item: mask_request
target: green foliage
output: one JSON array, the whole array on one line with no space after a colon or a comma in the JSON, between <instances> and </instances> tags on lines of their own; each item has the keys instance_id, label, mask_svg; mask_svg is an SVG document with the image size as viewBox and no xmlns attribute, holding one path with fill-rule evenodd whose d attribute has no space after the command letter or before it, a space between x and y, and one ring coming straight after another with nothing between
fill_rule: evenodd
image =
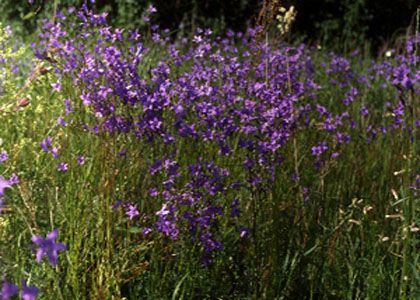
<instances>
[{"instance_id":1,"label":"green foliage","mask_svg":"<svg viewBox=\"0 0 420 300\"><path fill-rule=\"evenodd\" d=\"M338 50L342 50L346 52L361 46L366 42L369 21L373 18L367 9L365 0L358 0L356 1L346 0L341 2L338 8L338 12L335 16L330 13L326 18L315 21L315 25L322 40L323 45L330 48L332 47ZM335 1L325 1L331 3L335 4Z\"/></svg>"}]
</instances>

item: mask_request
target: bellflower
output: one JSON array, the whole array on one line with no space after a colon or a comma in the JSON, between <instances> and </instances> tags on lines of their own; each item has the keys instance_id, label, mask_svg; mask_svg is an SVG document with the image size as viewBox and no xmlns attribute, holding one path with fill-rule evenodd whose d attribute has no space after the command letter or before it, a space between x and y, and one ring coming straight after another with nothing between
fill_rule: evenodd
<instances>
[{"instance_id":1,"label":"bellflower","mask_svg":"<svg viewBox=\"0 0 420 300\"><path fill-rule=\"evenodd\" d=\"M6 277L4 277L2 287L0 293L0 299L8 300L16 294L18 293L19 289L16 285L12 284L7 281Z\"/></svg>"},{"instance_id":2,"label":"bellflower","mask_svg":"<svg viewBox=\"0 0 420 300\"><path fill-rule=\"evenodd\" d=\"M4 150L0 152L0 162L4 162L4 161L8 160L9 157L7 152Z\"/></svg>"},{"instance_id":3,"label":"bellflower","mask_svg":"<svg viewBox=\"0 0 420 300\"><path fill-rule=\"evenodd\" d=\"M64 162L60 162L62 163L59 163L57 170L61 172L66 172L68 169L68 164Z\"/></svg>"},{"instance_id":4,"label":"bellflower","mask_svg":"<svg viewBox=\"0 0 420 300\"><path fill-rule=\"evenodd\" d=\"M11 184L9 180L7 180L2 177L0 177L0 196L1 198L4 194L4 190L7 188L10 188L11 186Z\"/></svg>"},{"instance_id":5,"label":"bellflower","mask_svg":"<svg viewBox=\"0 0 420 300\"><path fill-rule=\"evenodd\" d=\"M32 240L38 247L36 255L36 260L39 264L45 255L47 255L49 260L54 268L57 264L58 256L58 252L67 250L67 248L64 244L55 242L58 235L58 229L54 229L53 231L48 234L46 238L41 237L36 235L32 236Z\"/></svg>"},{"instance_id":6,"label":"bellflower","mask_svg":"<svg viewBox=\"0 0 420 300\"><path fill-rule=\"evenodd\" d=\"M22 280L22 288L21 296L23 300L35 300L38 295L39 291L39 290L37 287L33 286L27 286L27 284L25 280Z\"/></svg>"}]
</instances>

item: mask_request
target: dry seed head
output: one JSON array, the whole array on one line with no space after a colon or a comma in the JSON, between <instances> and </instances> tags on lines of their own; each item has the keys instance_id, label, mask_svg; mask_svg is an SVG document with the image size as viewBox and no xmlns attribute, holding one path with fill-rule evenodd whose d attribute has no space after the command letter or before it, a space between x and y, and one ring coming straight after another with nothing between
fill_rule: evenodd
<instances>
[{"instance_id":1,"label":"dry seed head","mask_svg":"<svg viewBox=\"0 0 420 300\"><path fill-rule=\"evenodd\" d=\"M393 173L395 177L396 176L406 173L404 172L407 170L403 169L401 169L403 170L396 171Z\"/></svg>"},{"instance_id":2,"label":"dry seed head","mask_svg":"<svg viewBox=\"0 0 420 300\"><path fill-rule=\"evenodd\" d=\"M278 25L277 26L281 34L282 35L283 35L287 34L290 30L291 26L295 20L296 18L297 13L295 10L294 6L290 6L290 7L287 11L285 7L280 7L279 10L279 14L275 17L278 21Z\"/></svg>"},{"instance_id":3,"label":"dry seed head","mask_svg":"<svg viewBox=\"0 0 420 300\"><path fill-rule=\"evenodd\" d=\"M369 211L373 209L373 207L372 206L368 206L363 208L363 213L366 215Z\"/></svg>"},{"instance_id":4,"label":"dry seed head","mask_svg":"<svg viewBox=\"0 0 420 300\"><path fill-rule=\"evenodd\" d=\"M50 70L48 68L44 67L40 67L39 72L42 76L43 75L47 74Z\"/></svg>"},{"instance_id":5,"label":"dry seed head","mask_svg":"<svg viewBox=\"0 0 420 300\"><path fill-rule=\"evenodd\" d=\"M404 160L412 159L412 155L411 154L405 155L407 154L403 154L403 156L402 156Z\"/></svg>"},{"instance_id":6,"label":"dry seed head","mask_svg":"<svg viewBox=\"0 0 420 300\"><path fill-rule=\"evenodd\" d=\"M349 219L348 222L353 224L360 225L361 225L361 222L357 220L351 219Z\"/></svg>"},{"instance_id":7,"label":"dry seed head","mask_svg":"<svg viewBox=\"0 0 420 300\"><path fill-rule=\"evenodd\" d=\"M25 96L27 97L24 97L17 101L16 106L17 108L21 107L25 107L25 106L29 105L30 101L30 96Z\"/></svg>"},{"instance_id":8,"label":"dry seed head","mask_svg":"<svg viewBox=\"0 0 420 300\"><path fill-rule=\"evenodd\" d=\"M259 13L256 24L261 28L258 32L257 37L262 37L265 32L269 29L269 27L275 19L276 17L277 12L278 12L281 5L279 0L264 0L262 8Z\"/></svg>"},{"instance_id":9,"label":"dry seed head","mask_svg":"<svg viewBox=\"0 0 420 300\"><path fill-rule=\"evenodd\" d=\"M391 189L391 192L395 200L399 200L399 198L397 192L393 189Z\"/></svg>"},{"instance_id":10,"label":"dry seed head","mask_svg":"<svg viewBox=\"0 0 420 300\"><path fill-rule=\"evenodd\" d=\"M398 214L388 215L389 214L385 215L385 218L388 219L399 219L404 220L404 217L402 215Z\"/></svg>"},{"instance_id":11,"label":"dry seed head","mask_svg":"<svg viewBox=\"0 0 420 300\"><path fill-rule=\"evenodd\" d=\"M410 227L410 231L414 233L416 233L420 231L420 229L414 222Z\"/></svg>"}]
</instances>

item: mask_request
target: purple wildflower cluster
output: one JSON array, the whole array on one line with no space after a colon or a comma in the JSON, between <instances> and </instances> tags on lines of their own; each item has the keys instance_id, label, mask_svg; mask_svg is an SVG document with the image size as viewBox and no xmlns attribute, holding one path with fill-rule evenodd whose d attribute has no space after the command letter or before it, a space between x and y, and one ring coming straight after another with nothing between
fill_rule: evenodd
<instances>
[{"instance_id":1,"label":"purple wildflower cluster","mask_svg":"<svg viewBox=\"0 0 420 300\"><path fill-rule=\"evenodd\" d=\"M238 222L240 201L235 197L238 189L262 187L273 182L287 144L301 130L314 130L320 138L307 148L319 170L328 159L337 159L345 145L360 137L355 128L362 125L365 132L361 137L368 143L372 143L378 135L394 130L413 131L406 119L408 108L407 95L420 95L420 73L416 67L419 57L414 51L418 39L409 39L406 52L392 61L373 63L368 74L361 74L354 70L348 59L331 54L317 67L310 49L305 46L272 45L259 42L255 35L258 30L250 29L246 34L230 32L224 37L213 36L212 31L199 29L191 42L184 38L174 42L155 26L151 26L152 43L147 46L138 31L113 28L107 24L106 13L95 14L84 5L78 12L73 7L67 14L59 13L56 23L46 20L40 35L41 42L35 50L38 58L53 64L58 79L52 86L54 92L62 92L64 82L71 81L78 94L77 98L65 100L65 110L58 123L80 127L94 134L131 135L154 151L154 159L149 161L149 173L152 178L149 195L154 201L155 212L145 230L149 234L152 229L174 241L181 235L188 235L201 244L205 257L209 262L212 253L223 249L222 241L218 239L217 224L224 218L232 218L240 236L245 238L249 231ZM375 85L379 85L395 94L397 100L384 108L392 118L386 118L371 109L369 103L360 103L358 110L353 109L355 103L363 101L360 94ZM335 102L335 107L325 107L325 85L336 88L343 97ZM76 120L72 113L76 108L92 116L90 124ZM128 219L134 219L140 214L134 202L124 205ZM320 66L325 72L328 82L318 82L315 71ZM51 141L48 137L40 146L55 156ZM220 198L233 200L232 207L223 207ZM57 169L65 173L69 167L63 161ZM76 38L66 28L79 28ZM181 144L188 144L193 151L179 149ZM356 124L355 120L359 114L363 117L363 124ZM300 176L298 170L294 170L294 180L298 183ZM182 159L181 155L188 156L189 163ZM246 174L238 179L237 173ZM151 7L150 14L156 11Z\"/></svg>"}]
</instances>

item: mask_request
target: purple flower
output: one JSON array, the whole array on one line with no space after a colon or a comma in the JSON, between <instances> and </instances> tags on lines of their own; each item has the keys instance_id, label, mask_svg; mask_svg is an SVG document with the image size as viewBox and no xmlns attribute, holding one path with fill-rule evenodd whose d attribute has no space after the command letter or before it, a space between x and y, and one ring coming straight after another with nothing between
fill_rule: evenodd
<instances>
[{"instance_id":1,"label":"purple flower","mask_svg":"<svg viewBox=\"0 0 420 300\"><path fill-rule=\"evenodd\" d=\"M57 124L62 126L66 126L68 124L66 123L64 118L60 116L57 120Z\"/></svg>"},{"instance_id":2,"label":"purple flower","mask_svg":"<svg viewBox=\"0 0 420 300\"><path fill-rule=\"evenodd\" d=\"M169 210L167 207L167 204L164 204L161 209L162 210L160 210L157 212L156 213L157 216L162 217L168 215L170 211Z\"/></svg>"},{"instance_id":3,"label":"purple flower","mask_svg":"<svg viewBox=\"0 0 420 300\"><path fill-rule=\"evenodd\" d=\"M19 289L16 285L12 284L7 281L6 277L3 278L3 284L0 293L1 299L7 300L14 296L14 295L18 293Z\"/></svg>"},{"instance_id":4,"label":"purple flower","mask_svg":"<svg viewBox=\"0 0 420 300\"><path fill-rule=\"evenodd\" d=\"M360 111L360 115L362 116L366 116L369 112L368 108L365 106L361 108Z\"/></svg>"},{"instance_id":5,"label":"purple flower","mask_svg":"<svg viewBox=\"0 0 420 300\"><path fill-rule=\"evenodd\" d=\"M149 195L152 197L157 197L158 195L158 190L156 188L153 188L149 189Z\"/></svg>"},{"instance_id":6,"label":"purple flower","mask_svg":"<svg viewBox=\"0 0 420 300\"><path fill-rule=\"evenodd\" d=\"M23 300L35 300L39 292L39 290L38 288L34 286L29 286L28 288L26 281L22 280L22 287L23 289L21 293L21 296Z\"/></svg>"},{"instance_id":7,"label":"purple flower","mask_svg":"<svg viewBox=\"0 0 420 300\"><path fill-rule=\"evenodd\" d=\"M118 199L117 199L115 203L110 207L113 209L117 209L123 204L122 200Z\"/></svg>"},{"instance_id":8,"label":"purple flower","mask_svg":"<svg viewBox=\"0 0 420 300\"><path fill-rule=\"evenodd\" d=\"M136 206L132 204L128 204L126 207L126 214L129 218L130 220L139 215L139 213Z\"/></svg>"},{"instance_id":9,"label":"purple flower","mask_svg":"<svg viewBox=\"0 0 420 300\"><path fill-rule=\"evenodd\" d=\"M52 137L47 137L47 138L43 140L40 144L41 147L44 152L48 152L48 148L52 146Z\"/></svg>"},{"instance_id":10,"label":"purple flower","mask_svg":"<svg viewBox=\"0 0 420 300\"><path fill-rule=\"evenodd\" d=\"M322 155L322 154L328 150L327 142L323 141L317 146L312 147L312 155L318 157Z\"/></svg>"},{"instance_id":11,"label":"purple flower","mask_svg":"<svg viewBox=\"0 0 420 300\"><path fill-rule=\"evenodd\" d=\"M4 190L7 188L10 188L11 186L10 181L5 179L2 177L0 177L0 196L1 198L4 194Z\"/></svg>"},{"instance_id":12,"label":"purple flower","mask_svg":"<svg viewBox=\"0 0 420 300\"><path fill-rule=\"evenodd\" d=\"M173 222L163 217L164 218L161 217L156 223L157 230L167 236L168 236L173 240L177 240L179 235L179 230L176 224Z\"/></svg>"},{"instance_id":13,"label":"purple flower","mask_svg":"<svg viewBox=\"0 0 420 300\"><path fill-rule=\"evenodd\" d=\"M52 232L48 233L46 239L36 235L32 236L32 241L39 247L36 254L36 260L39 264L45 255L47 255L49 260L54 268L57 264L58 256L58 252L67 250L67 248L64 244L60 243L56 243L55 240L58 235L58 229L54 229Z\"/></svg>"},{"instance_id":14,"label":"purple flower","mask_svg":"<svg viewBox=\"0 0 420 300\"><path fill-rule=\"evenodd\" d=\"M67 115L73 112L74 110L71 106L71 101L69 99L65 99L64 102L65 107L65 111Z\"/></svg>"},{"instance_id":15,"label":"purple flower","mask_svg":"<svg viewBox=\"0 0 420 300\"><path fill-rule=\"evenodd\" d=\"M125 156L126 156L127 152L127 149L122 149L122 150L118 152L118 155L122 157Z\"/></svg>"},{"instance_id":16,"label":"purple flower","mask_svg":"<svg viewBox=\"0 0 420 300\"><path fill-rule=\"evenodd\" d=\"M79 156L77 159L77 163L79 166L84 165L85 161L85 157L83 156Z\"/></svg>"},{"instance_id":17,"label":"purple flower","mask_svg":"<svg viewBox=\"0 0 420 300\"><path fill-rule=\"evenodd\" d=\"M8 153L4 150L0 152L0 162L4 162L4 161L8 160L9 156L8 158Z\"/></svg>"},{"instance_id":18,"label":"purple flower","mask_svg":"<svg viewBox=\"0 0 420 300\"><path fill-rule=\"evenodd\" d=\"M59 163L57 170L61 172L66 172L68 169L68 164L64 162L60 162L62 163Z\"/></svg>"},{"instance_id":19,"label":"purple flower","mask_svg":"<svg viewBox=\"0 0 420 300\"><path fill-rule=\"evenodd\" d=\"M145 236L149 235L152 231L153 230L149 227L145 227L143 230L143 235Z\"/></svg>"},{"instance_id":20,"label":"purple flower","mask_svg":"<svg viewBox=\"0 0 420 300\"><path fill-rule=\"evenodd\" d=\"M295 172L293 173L291 178L293 182L298 183L300 180L300 176L298 172Z\"/></svg>"},{"instance_id":21,"label":"purple flower","mask_svg":"<svg viewBox=\"0 0 420 300\"><path fill-rule=\"evenodd\" d=\"M239 201L236 197L232 202L230 207L231 209L231 217L233 218L238 217L240 216Z\"/></svg>"},{"instance_id":22,"label":"purple flower","mask_svg":"<svg viewBox=\"0 0 420 300\"><path fill-rule=\"evenodd\" d=\"M221 251L223 248L223 244L219 241L214 239L213 235L210 233L204 233L200 238L201 244L203 245L205 253L210 253L214 251Z\"/></svg>"},{"instance_id":23,"label":"purple flower","mask_svg":"<svg viewBox=\"0 0 420 300\"><path fill-rule=\"evenodd\" d=\"M51 153L55 159L56 158L58 157L58 148L57 147L53 147L51 150Z\"/></svg>"},{"instance_id":24,"label":"purple flower","mask_svg":"<svg viewBox=\"0 0 420 300\"><path fill-rule=\"evenodd\" d=\"M157 11L157 10L151 3L147 10L147 13L152 14L152 13L156 13Z\"/></svg>"},{"instance_id":25,"label":"purple flower","mask_svg":"<svg viewBox=\"0 0 420 300\"><path fill-rule=\"evenodd\" d=\"M9 184L11 185L15 185L20 183L20 180L18 176L14 173L12 173L12 175L9 180Z\"/></svg>"},{"instance_id":26,"label":"purple flower","mask_svg":"<svg viewBox=\"0 0 420 300\"><path fill-rule=\"evenodd\" d=\"M239 229L240 237L243 238L247 237L249 234L249 229L243 226L242 225Z\"/></svg>"},{"instance_id":27,"label":"purple flower","mask_svg":"<svg viewBox=\"0 0 420 300\"><path fill-rule=\"evenodd\" d=\"M53 91L60 92L61 90L61 86L60 81L56 81L58 82L51 84L52 89L53 87L52 91L55 92Z\"/></svg>"}]
</instances>

